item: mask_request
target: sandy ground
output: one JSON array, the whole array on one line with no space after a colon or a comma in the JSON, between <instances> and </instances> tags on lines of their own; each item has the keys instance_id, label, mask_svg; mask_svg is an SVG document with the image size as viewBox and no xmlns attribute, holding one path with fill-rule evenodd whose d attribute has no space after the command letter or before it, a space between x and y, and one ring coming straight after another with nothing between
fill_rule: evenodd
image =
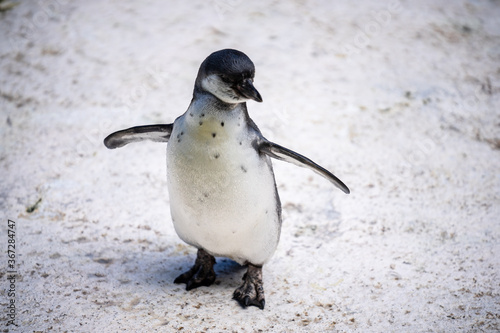
<instances>
[{"instance_id":1,"label":"sandy ground","mask_svg":"<svg viewBox=\"0 0 500 333\"><path fill-rule=\"evenodd\" d=\"M43 1L25 1L0 15L0 145L1 271L1 319L3 332L124 332L226 332L495 332L500 330L500 1L356 1L288 1L249 4L239 0L195 1ZM241 309L231 297L245 270L230 260L218 257L216 285L188 292L171 281L192 264L196 251L179 241L171 224L166 183L165 144L141 143L110 152L101 141L110 132L134 125L171 122L188 107L198 66L209 53L230 46L248 54L257 67L255 83L265 103L248 103L251 116L269 139L305 154L336 173L353 191L347 196L310 171L280 162L273 163L283 204L284 224L279 248L264 270L266 309ZM15 221L15 296L10 298L7 263L8 219ZM15 326L8 326L8 306L13 298L16 308Z\"/></svg>"}]
</instances>

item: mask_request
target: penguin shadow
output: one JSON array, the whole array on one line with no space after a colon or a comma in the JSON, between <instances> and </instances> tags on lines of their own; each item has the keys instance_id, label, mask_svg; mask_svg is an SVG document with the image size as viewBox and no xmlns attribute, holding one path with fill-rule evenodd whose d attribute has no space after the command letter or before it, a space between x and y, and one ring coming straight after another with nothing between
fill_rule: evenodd
<instances>
[{"instance_id":1,"label":"penguin shadow","mask_svg":"<svg viewBox=\"0 0 500 333\"><path fill-rule=\"evenodd\" d=\"M216 278L215 285L220 285L224 287L230 287L233 289L241 285L242 278L246 270L246 266L243 266L236 262L230 259L222 257L218 257L220 258L216 258L216 264L214 268L217 277Z\"/></svg>"},{"instance_id":2,"label":"penguin shadow","mask_svg":"<svg viewBox=\"0 0 500 333\"><path fill-rule=\"evenodd\" d=\"M216 263L214 266L214 270L216 274L216 279L214 283L207 288L222 288L220 289L232 288L231 290L241 285L242 277L246 271L247 267L239 264L233 260L223 257L216 257ZM171 270L167 273L173 285L185 287L185 284L174 284L173 281L181 274L189 270L195 262L196 255L188 255L177 261L175 261L182 265L179 266L171 267Z\"/></svg>"},{"instance_id":3,"label":"penguin shadow","mask_svg":"<svg viewBox=\"0 0 500 333\"><path fill-rule=\"evenodd\" d=\"M160 289L165 292L175 294L185 292L186 284L175 284L174 281L179 275L189 270L194 264L196 257L196 253L190 253L185 255L173 254L164 254L160 256L158 252L142 253L140 261L143 269L127 270L128 281L136 284L140 284L144 286L148 289ZM201 287L194 289L188 292L196 292L197 289L208 290L215 289L228 290L231 294L234 289L241 285L242 278L247 266L243 266L230 259L222 257L217 257L214 267L216 275L216 280L211 286L205 287Z\"/></svg>"}]
</instances>

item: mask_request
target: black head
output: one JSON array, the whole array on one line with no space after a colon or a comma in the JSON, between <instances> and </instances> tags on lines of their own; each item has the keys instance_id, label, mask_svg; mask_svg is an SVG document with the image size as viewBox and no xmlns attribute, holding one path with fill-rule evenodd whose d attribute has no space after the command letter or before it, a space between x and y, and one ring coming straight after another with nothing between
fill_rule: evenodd
<instances>
[{"instance_id":1,"label":"black head","mask_svg":"<svg viewBox=\"0 0 500 333\"><path fill-rule=\"evenodd\" d=\"M250 98L258 102L262 102L262 98L253 85L253 80L255 72L255 68L253 62L243 53L239 51L231 49L225 49L213 53L204 60L200 67L196 81L195 88L212 94L225 103L235 104L244 102Z\"/></svg>"}]
</instances>

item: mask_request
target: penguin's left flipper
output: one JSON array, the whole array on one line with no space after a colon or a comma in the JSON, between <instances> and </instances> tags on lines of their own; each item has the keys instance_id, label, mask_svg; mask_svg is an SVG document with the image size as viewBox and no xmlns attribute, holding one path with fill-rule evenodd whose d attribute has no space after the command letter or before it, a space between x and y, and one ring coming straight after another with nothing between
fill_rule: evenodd
<instances>
[{"instance_id":1,"label":"penguin's left flipper","mask_svg":"<svg viewBox=\"0 0 500 333\"><path fill-rule=\"evenodd\" d=\"M314 171L328 180L345 193L349 195L350 191L349 188L338 178L333 174L321 166L317 164L308 158L280 145L274 143L267 140L262 140L258 146L259 151L273 158L291 163L301 167L306 167Z\"/></svg>"},{"instance_id":2,"label":"penguin's left flipper","mask_svg":"<svg viewBox=\"0 0 500 333\"><path fill-rule=\"evenodd\" d=\"M168 142L173 129L173 124L160 124L154 125L138 126L123 130L118 131L111 134L107 136L104 140L104 144L107 148L112 149L122 147L129 143L142 141L146 140L150 140L156 142Z\"/></svg>"}]
</instances>

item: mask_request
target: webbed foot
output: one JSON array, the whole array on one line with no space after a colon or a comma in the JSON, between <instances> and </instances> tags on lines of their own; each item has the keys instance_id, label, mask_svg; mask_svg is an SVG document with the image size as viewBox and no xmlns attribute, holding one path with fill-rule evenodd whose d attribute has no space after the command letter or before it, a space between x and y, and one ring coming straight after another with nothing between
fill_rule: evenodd
<instances>
[{"instance_id":1,"label":"webbed foot","mask_svg":"<svg viewBox=\"0 0 500 333\"><path fill-rule=\"evenodd\" d=\"M177 284L186 283L186 290L190 290L202 286L210 286L215 280L216 276L213 267L215 263L215 258L200 248L198 251L196 260L194 266L188 271L178 276L173 282Z\"/></svg>"},{"instance_id":2,"label":"webbed foot","mask_svg":"<svg viewBox=\"0 0 500 333\"><path fill-rule=\"evenodd\" d=\"M263 287L262 274L262 267L255 266L249 263L247 272L243 277L244 283L240 287L235 290L233 295L233 299L237 300L242 307L245 308L252 305L264 310L265 302L264 291Z\"/></svg>"}]
</instances>

